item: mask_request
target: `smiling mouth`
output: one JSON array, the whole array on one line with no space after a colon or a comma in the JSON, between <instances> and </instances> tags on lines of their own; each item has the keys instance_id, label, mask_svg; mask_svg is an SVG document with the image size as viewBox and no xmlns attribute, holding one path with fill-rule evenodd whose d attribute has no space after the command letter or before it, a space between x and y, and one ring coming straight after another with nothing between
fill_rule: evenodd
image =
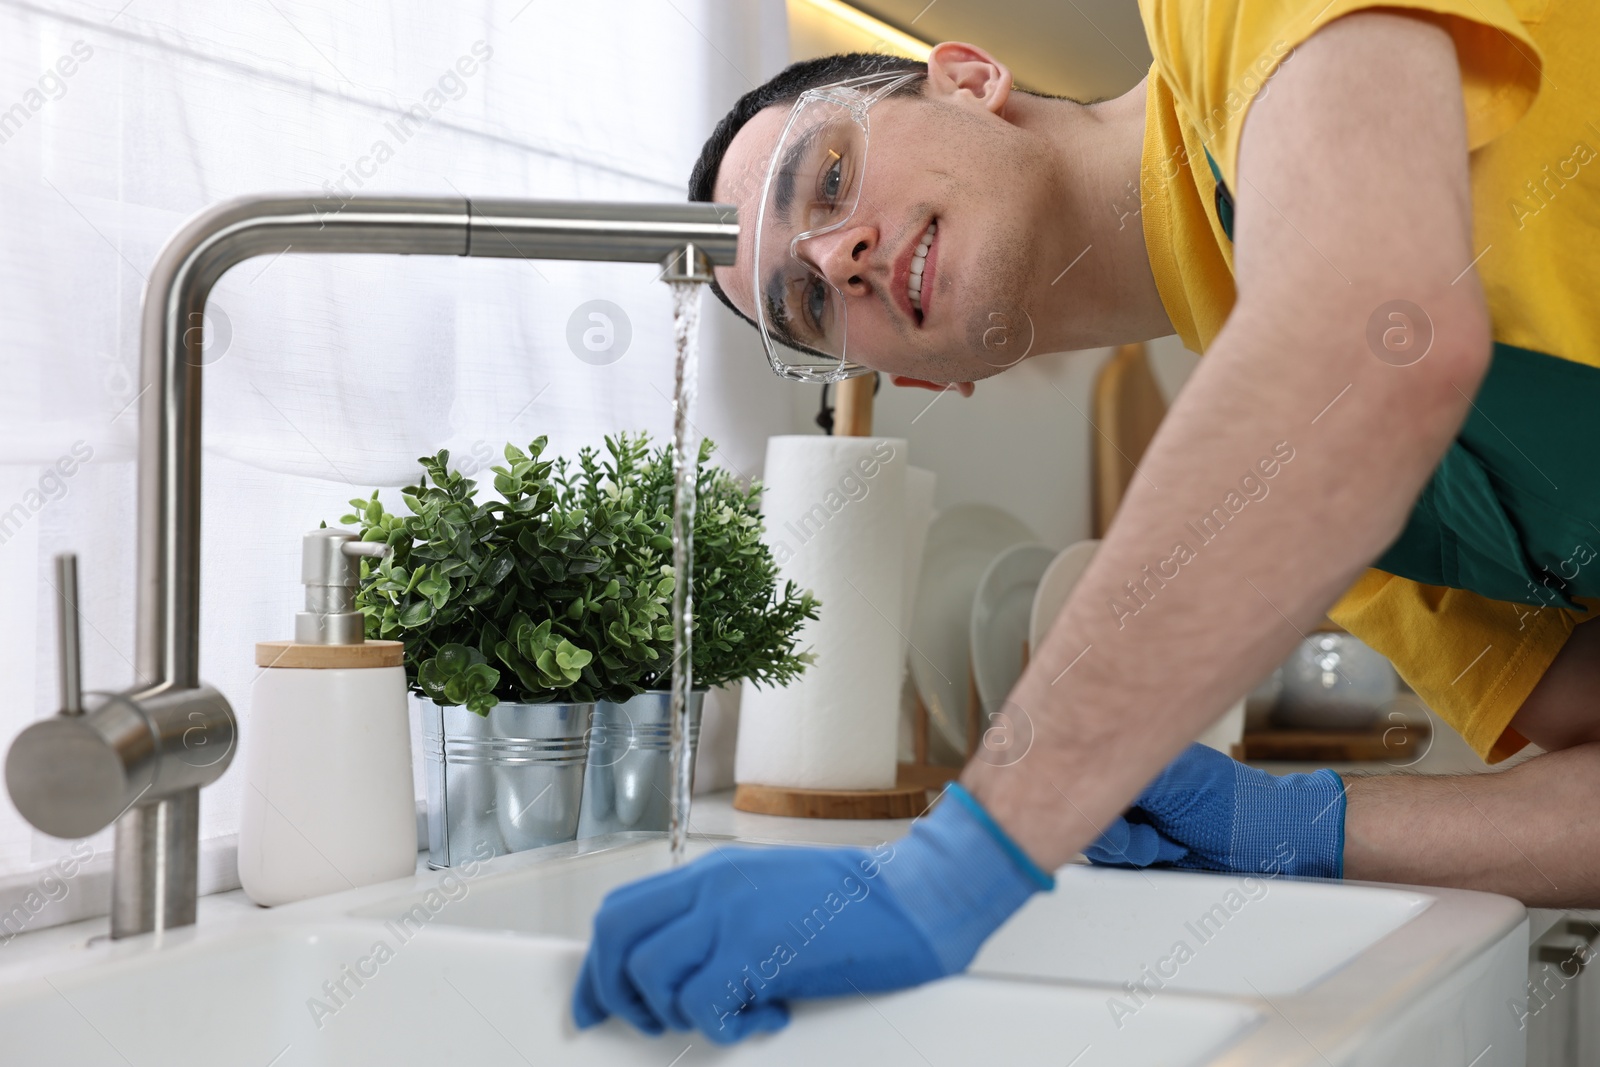
<instances>
[{"instance_id":1,"label":"smiling mouth","mask_svg":"<svg viewBox=\"0 0 1600 1067\"><path fill-rule=\"evenodd\" d=\"M923 281L927 263L927 258L937 232L937 221L930 221L911 257L907 287L908 296L915 313L918 325L923 323Z\"/></svg>"}]
</instances>

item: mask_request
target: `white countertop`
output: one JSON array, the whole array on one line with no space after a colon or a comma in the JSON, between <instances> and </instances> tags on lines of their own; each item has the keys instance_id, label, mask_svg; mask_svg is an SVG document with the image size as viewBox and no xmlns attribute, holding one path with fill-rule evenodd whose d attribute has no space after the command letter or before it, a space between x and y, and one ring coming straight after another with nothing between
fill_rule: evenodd
<instances>
[{"instance_id":1,"label":"white countertop","mask_svg":"<svg viewBox=\"0 0 1600 1067\"><path fill-rule=\"evenodd\" d=\"M912 820L816 820L759 815L736 811L732 806L733 790L696 795L691 811L691 832L698 834L739 837L763 842L856 845L871 845L904 836ZM4 943L4 953L0 957L0 970L66 949L82 948L107 936L108 918L101 916L62 925L23 932ZM243 918L266 911L250 901L241 888L203 896L198 903L197 925ZM418 853L417 874L428 873L427 851Z\"/></svg>"}]
</instances>

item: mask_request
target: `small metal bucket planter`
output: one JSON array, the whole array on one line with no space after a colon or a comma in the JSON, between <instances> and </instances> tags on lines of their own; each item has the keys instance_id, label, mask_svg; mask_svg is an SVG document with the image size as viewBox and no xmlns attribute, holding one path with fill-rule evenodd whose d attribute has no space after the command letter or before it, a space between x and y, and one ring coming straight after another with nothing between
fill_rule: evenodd
<instances>
[{"instance_id":1,"label":"small metal bucket planter","mask_svg":"<svg viewBox=\"0 0 1600 1067\"><path fill-rule=\"evenodd\" d=\"M579 839L628 830L666 831L669 827L672 789L670 691L651 691L637 695L623 704L604 702L597 703L588 750L588 768L583 785L582 811L577 833ZM688 708L692 779L693 755L697 750L705 690L693 690Z\"/></svg>"},{"instance_id":2,"label":"small metal bucket planter","mask_svg":"<svg viewBox=\"0 0 1600 1067\"><path fill-rule=\"evenodd\" d=\"M484 843L498 855L574 840L577 833L594 703L499 704L484 717L459 706L443 706L421 701L428 802L429 866L438 869L485 857Z\"/></svg>"}]
</instances>

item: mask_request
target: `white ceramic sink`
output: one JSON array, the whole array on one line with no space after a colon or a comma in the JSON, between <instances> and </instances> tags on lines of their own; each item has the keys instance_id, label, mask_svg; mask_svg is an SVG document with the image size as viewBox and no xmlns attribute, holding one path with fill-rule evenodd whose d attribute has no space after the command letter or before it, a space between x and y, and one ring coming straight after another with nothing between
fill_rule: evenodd
<instances>
[{"instance_id":1,"label":"white ceramic sink","mask_svg":"<svg viewBox=\"0 0 1600 1067\"><path fill-rule=\"evenodd\" d=\"M1046 978L1116 985L1141 979L1144 967L1166 972L1161 984L1173 989L1238 995L1295 993L1303 990L1427 909L1435 898L1424 893L1307 881L1174 872L1141 872L1070 865L1058 872L1058 891L1037 896L985 945L971 972L1007 978ZM610 888L667 869L667 856L658 841L637 842L619 835L620 847L583 856L557 868L541 865L476 885L438 914L442 924L587 940L596 903ZM357 915L381 919L402 913L414 900L405 896L357 910ZM695 856L728 846L701 841L693 846Z\"/></svg>"},{"instance_id":2,"label":"white ceramic sink","mask_svg":"<svg viewBox=\"0 0 1600 1067\"><path fill-rule=\"evenodd\" d=\"M0 1063L276 1067L367 1064L630 1064L685 1067L701 1064L1035 1064L1072 1067L1202 1064L1356 1064L1472 1061L1486 1043L1501 1049L1475 1066L1522 1063L1505 1000L1520 990L1526 946L1521 905L1489 895L1068 867L1054 895L1035 899L984 948L971 974L903 993L801 1004L789 1030L725 1050L692 1033L649 1039L616 1022L579 1034L569 1021L568 1002L593 911L606 890L667 865L664 841L621 835L493 860L470 879L435 873L265 912L253 912L167 934L37 954L13 944L0 959ZM1175 967L1161 964L1187 936L1193 956ZM698 852L728 843L700 841Z\"/></svg>"},{"instance_id":3,"label":"white ceramic sink","mask_svg":"<svg viewBox=\"0 0 1600 1067\"><path fill-rule=\"evenodd\" d=\"M1071 865L1058 873L1058 891L1036 897L986 944L970 970L988 975L1040 977L1118 985L1128 981L1171 989L1245 996L1295 994L1307 989L1428 909L1435 897L1419 892L1286 879L1172 872L1139 872Z\"/></svg>"},{"instance_id":4,"label":"white ceramic sink","mask_svg":"<svg viewBox=\"0 0 1600 1067\"><path fill-rule=\"evenodd\" d=\"M965 978L902 994L802 1006L788 1032L721 1051L696 1034L647 1039L614 1022L584 1034L575 1032L565 1010L583 946L542 939L430 928L403 945L382 927L350 926L342 929L290 928L168 949L162 953L30 983L5 999L0 1016L5 1063L99 1065L242 1064L279 1067L346 1067L353 1064L472 1064L476 1067L538 1063L664 1066L690 1045L681 1063L881 1065L906 1062L1060 1064L1096 1041L1109 1048L1114 1032L1098 996L1087 990ZM1255 1017L1246 1006L1175 1001L1159 1007L1159 1022L1131 1040L1118 1040L1116 1063L1133 1065L1183 1062L1220 1045ZM371 953L376 940L386 937L396 951L359 989L347 976L349 995L337 1009L314 1020L306 1002L333 1003L319 988ZM1182 1059L1173 1059L1178 1033L1188 1048Z\"/></svg>"}]
</instances>

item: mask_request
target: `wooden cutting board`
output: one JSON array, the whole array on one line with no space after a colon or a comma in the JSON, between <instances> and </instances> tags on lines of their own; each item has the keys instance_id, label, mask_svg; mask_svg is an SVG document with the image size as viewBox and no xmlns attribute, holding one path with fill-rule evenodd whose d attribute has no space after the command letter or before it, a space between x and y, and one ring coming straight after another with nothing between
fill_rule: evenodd
<instances>
[{"instance_id":1,"label":"wooden cutting board","mask_svg":"<svg viewBox=\"0 0 1600 1067\"><path fill-rule=\"evenodd\" d=\"M1414 760L1418 754L1426 751L1432 728L1425 724L1399 724L1389 723L1365 731L1273 729L1246 733L1243 738L1241 759L1249 761L1301 761L1323 763L1386 761L1404 764Z\"/></svg>"}]
</instances>

